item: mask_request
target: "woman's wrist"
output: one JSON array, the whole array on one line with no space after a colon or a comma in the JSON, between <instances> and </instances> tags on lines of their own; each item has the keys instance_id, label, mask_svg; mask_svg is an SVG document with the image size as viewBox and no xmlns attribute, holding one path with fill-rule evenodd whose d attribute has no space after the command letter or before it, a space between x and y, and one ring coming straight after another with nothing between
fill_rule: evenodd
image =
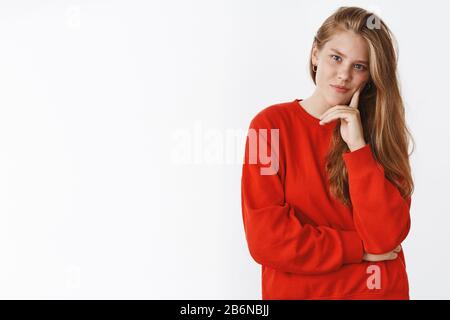
<instances>
[{"instance_id":1,"label":"woman's wrist","mask_svg":"<svg viewBox=\"0 0 450 320\"><path fill-rule=\"evenodd\" d=\"M350 152L352 152L362 148L367 144L365 143L367 142L363 141L359 143L354 145L348 145Z\"/></svg>"}]
</instances>

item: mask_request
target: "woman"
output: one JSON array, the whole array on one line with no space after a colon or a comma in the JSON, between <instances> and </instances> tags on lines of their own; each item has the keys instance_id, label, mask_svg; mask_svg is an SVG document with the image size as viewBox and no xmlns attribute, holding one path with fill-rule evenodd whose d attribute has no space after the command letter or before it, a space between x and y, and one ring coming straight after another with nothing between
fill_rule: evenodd
<instances>
[{"instance_id":1,"label":"woman","mask_svg":"<svg viewBox=\"0 0 450 320\"><path fill-rule=\"evenodd\" d=\"M310 72L316 87L311 97L273 105L262 110L252 119L247 137L242 175L242 211L246 238L250 253L254 260L262 265L262 299L409 299L409 287L405 260L401 244L410 231L410 210L413 182L409 161L408 146L412 138L405 124L404 108L396 75L397 57L391 32L382 20L363 9L355 7L341 7L322 24L314 38L310 59Z\"/></svg>"}]
</instances>

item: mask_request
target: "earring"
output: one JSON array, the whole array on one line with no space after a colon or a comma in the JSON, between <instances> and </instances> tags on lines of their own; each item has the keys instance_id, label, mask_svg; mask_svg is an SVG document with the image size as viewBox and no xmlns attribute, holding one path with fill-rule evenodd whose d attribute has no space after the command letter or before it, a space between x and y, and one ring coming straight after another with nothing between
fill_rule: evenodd
<instances>
[{"instance_id":1,"label":"earring","mask_svg":"<svg viewBox=\"0 0 450 320\"><path fill-rule=\"evenodd\" d=\"M317 66L315 65L313 65L313 72L316 72L317 70Z\"/></svg>"}]
</instances>

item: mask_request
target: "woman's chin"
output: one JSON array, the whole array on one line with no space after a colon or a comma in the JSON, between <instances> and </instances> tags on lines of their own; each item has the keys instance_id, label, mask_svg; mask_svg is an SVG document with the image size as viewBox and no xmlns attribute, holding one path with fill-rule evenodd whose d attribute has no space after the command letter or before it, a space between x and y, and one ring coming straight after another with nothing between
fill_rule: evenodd
<instances>
[{"instance_id":1,"label":"woman's chin","mask_svg":"<svg viewBox=\"0 0 450 320\"><path fill-rule=\"evenodd\" d=\"M342 95L338 96L332 94L328 96L326 100L327 100L328 104L332 106L339 105L344 105L348 102L346 97Z\"/></svg>"},{"instance_id":2,"label":"woman's chin","mask_svg":"<svg viewBox=\"0 0 450 320\"><path fill-rule=\"evenodd\" d=\"M327 102L330 106L334 107L332 106L340 105L344 104L344 102L342 98L330 97L327 98Z\"/></svg>"}]
</instances>

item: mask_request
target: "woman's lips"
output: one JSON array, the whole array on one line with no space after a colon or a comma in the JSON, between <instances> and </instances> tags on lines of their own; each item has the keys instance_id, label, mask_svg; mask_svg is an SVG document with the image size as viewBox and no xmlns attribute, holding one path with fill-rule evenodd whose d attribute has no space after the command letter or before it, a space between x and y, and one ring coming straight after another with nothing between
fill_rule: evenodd
<instances>
[{"instance_id":1,"label":"woman's lips","mask_svg":"<svg viewBox=\"0 0 450 320\"><path fill-rule=\"evenodd\" d=\"M332 85L329 85L339 93L345 93L349 91L350 89L340 87Z\"/></svg>"}]
</instances>

